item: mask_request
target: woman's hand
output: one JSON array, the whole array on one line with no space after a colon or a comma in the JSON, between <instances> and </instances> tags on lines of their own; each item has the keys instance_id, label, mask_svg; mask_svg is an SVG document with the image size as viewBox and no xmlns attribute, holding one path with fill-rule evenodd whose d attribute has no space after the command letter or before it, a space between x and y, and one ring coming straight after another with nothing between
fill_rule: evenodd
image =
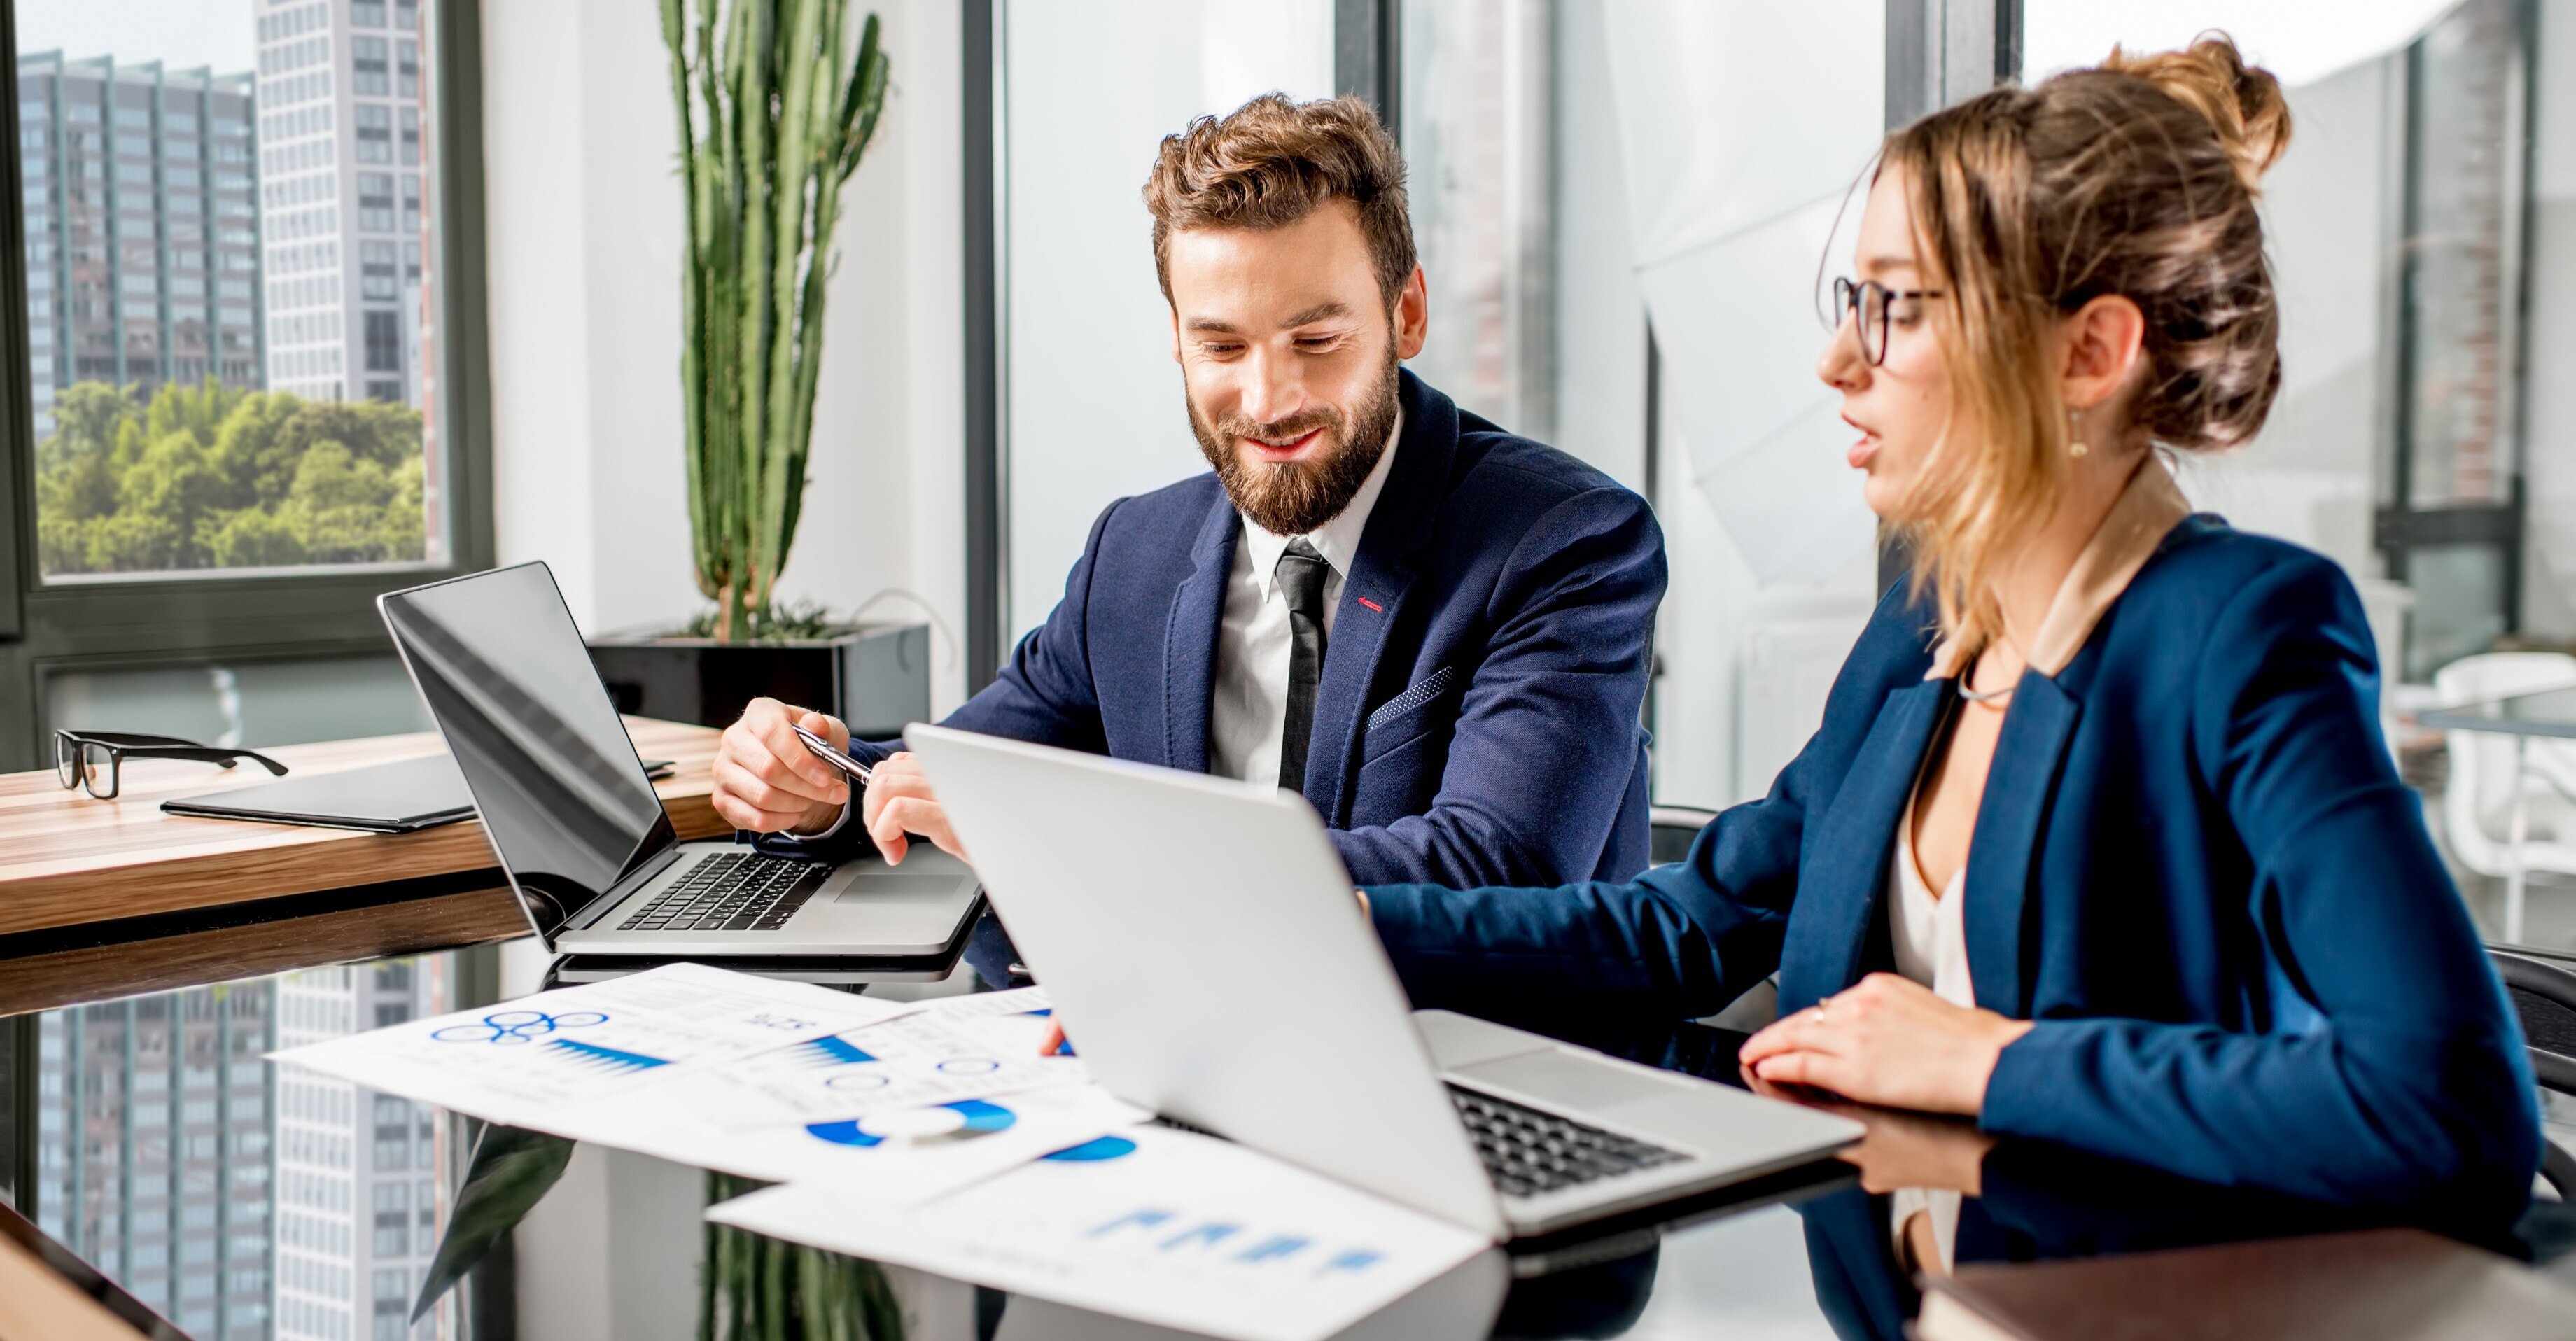
<instances>
[{"instance_id":1,"label":"woman's hand","mask_svg":"<svg viewBox=\"0 0 2576 1341\"><path fill-rule=\"evenodd\" d=\"M1873 1195L1910 1187L1955 1190L1970 1196L1981 1195L1982 1160L1996 1143L1995 1138L1953 1117L1816 1099L1771 1084L1746 1071L1753 1093L1829 1112L1863 1123L1867 1131L1859 1144L1839 1152L1836 1157L1859 1168L1862 1187Z\"/></svg>"},{"instance_id":2,"label":"woman's hand","mask_svg":"<svg viewBox=\"0 0 2576 1341\"><path fill-rule=\"evenodd\" d=\"M1749 1039L1739 1054L1744 1065L1762 1081L1818 1087L1864 1103L1973 1116L1980 1112L1987 1082L2004 1048L2031 1028L2031 1022L2011 1020L1995 1012L1952 1005L1923 986L1897 974L1871 974L1854 987L1770 1025Z\"/></svg>"}]
</instances>

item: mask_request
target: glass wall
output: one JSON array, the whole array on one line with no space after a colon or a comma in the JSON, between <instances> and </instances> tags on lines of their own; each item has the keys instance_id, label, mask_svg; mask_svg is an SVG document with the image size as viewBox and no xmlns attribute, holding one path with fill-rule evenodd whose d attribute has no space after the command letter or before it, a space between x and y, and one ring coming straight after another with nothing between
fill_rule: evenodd
<instances>
[{"instance_id":1,"label":"glass wall","mask_svg":"<svg viewBox=\"0 0 2576 1341\"><path fill-rule=\"evenodd\" d=\"M1559 198L1553 190L1556 142L1554 76L1559 57L1550 5L1540 0L1405 0L1402 16L1401 140L1407 161L1410 214L1425 268L1432 319L1426 347L1409 366L1464 407L1512 431L1545 441L1553 436L1555 335L1552 236Z\"/></svg>"},{"instance_id":2,"label":"glass wall","mask_svg":"<svg viewBox=\"0 0 2576 1341\"><path fill-rule=\"evenodd\" d=\"M434 385L436 323L430 319L434 156L423 67L425 5L364 0L21 0L16 15L40 572L49 580L192 570L445 562L448 542Z\"/></svg>"},{"instance_id":3,"label":"glass wall","mask_svg":"<svg viewBox=\"0 0 2576 1341\"><path fill-rule=\"evenodd\" d=\"M2103 4L2032 0L2026 8L2030 76L2097 60L2115 39L2143 49L2179 45L2204 28L2223 28L2285 82L2295 128L2289 151L2265 180L2263 207L2282 308L2283 390L2266 430L2241 452L2186 463L2186 492L2243 528L2289 538L2339 560L2363 590L2392 680L2424 683L2444 664L2514 639L2552 644L2576 638L2566 534L2576 522L2561 445L2567 413L2548 369L2576 352L2555 309L2576 240L2552 232L2551 192L2564 190L2560 160L2576 153L2576 124L2560 130L2576 50L2553 8L2499 0L2387 3L2331 11L2243 3Z\"/></svg>"},{"instance_id":4,"label":"glass wall","mask_svg":"<svg viewBox=\"0 0 2576 1341\"><path fill-rule=\"evenodd\" d=\"M1013 642L1042 621L1058 600L1094 519L1114 499L1155 489L1207 469L1188 425L1167 306L1158 288L1141 192L1161 140L1196 116L1229 112L1257 94L1277 90L1302 100L1332 93L1332 5L1329 0L1144 0L1108 5L1064 5L1042 0L1001 0L997 22L1002 109L997 154L1001 172L1006 619Z\"/></svg>"},{"instance_id":5,"label":"glass wall","mask_svg":"<svg viewBox=\"0 0 2576 1341\"><path fill-rule=\"evenodd\" d=\"M201 1341L401 1341L453 1335L452 1325L436 1314L413 1329L407 1316L440 1233L444 1177L455 1156L430 1108L304 1072L280 1072L262 1059L267 1052L453 1009L455 958L444 954L318 969L45 1012L39 1019L36 1218L45 1230Z\"/></svg>"}]
</instances>

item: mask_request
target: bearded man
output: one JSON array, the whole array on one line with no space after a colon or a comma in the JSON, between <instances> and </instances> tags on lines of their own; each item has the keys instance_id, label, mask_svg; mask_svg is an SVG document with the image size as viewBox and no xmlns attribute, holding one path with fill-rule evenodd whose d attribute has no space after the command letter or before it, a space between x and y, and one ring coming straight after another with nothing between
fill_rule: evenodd
<instances>
[{"instance_id":1,"label":"bearded man","mask_svg":"<svg viewBox=\"0 0 2576 1341\"><path fill-rule=\"evenodd\" d=\"M1144 193L1190 419L1213 472L1112 504L1096 521L1061 602L993 683L946 719L949 726L1277 785L1302 793L1321 815L1356 884L1535 885L1633 876L1648 860L1646 750L1638 719L1649 676L1652 619L1667 580L1660 531L1644 500L1573 458L1466 413L1398 365L1424 347L1428 311L1395 143L1361 100L1294 103L1272 94L1166 139ZM877 767L859 797L793 735L797 724L846 746L843 723L763 698L725 733L715 769L715 808L736 826L836 857L867 841L899 863L912 835L960 851L927 777L891 743L852 749ZM1103 843L1153 844L1153 833L1101 835Z\"/></svg>"}]
</instances>

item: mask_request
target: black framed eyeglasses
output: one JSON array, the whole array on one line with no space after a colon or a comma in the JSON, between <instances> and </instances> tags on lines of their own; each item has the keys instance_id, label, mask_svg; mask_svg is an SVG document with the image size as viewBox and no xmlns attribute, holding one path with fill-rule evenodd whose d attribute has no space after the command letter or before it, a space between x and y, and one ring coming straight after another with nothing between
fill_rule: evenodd
<instances>
[{"instance_id":1,"label":"black framed eyeglasses","mask_svg":"<svg viewBox=\"0 0 2576 1341\"><path fill-rule=\"evenodd\" d=\"M55 734L58 778L65 789L85 788L97 799L113 799L118 795L122 761L127 757L181 759L211 762L230 770L240 758L258 763L275 776L288 773L286 765L251 750L206 746L180 738L142 734L56 730Z\"/></svg>"},{"instance_id":2,"label":"black framed eyeglasses","mask_svg":"<svg viewBox=\"0 0 2576 1341\"><path fill-rule=\"evenodd\" d=\"M1839 277L1834 280L1833 322L1838 329L1845 317L1856 314L1855 331L1862 355L1871 366L1883 365L1888 349L1889 330L1896 320L1912 321L1919 315L1915 309L1923 299L1946 297L1944 291L1920 290L1891 290L1872 280L1857 281Z\"/></svg>"}]
</instances>

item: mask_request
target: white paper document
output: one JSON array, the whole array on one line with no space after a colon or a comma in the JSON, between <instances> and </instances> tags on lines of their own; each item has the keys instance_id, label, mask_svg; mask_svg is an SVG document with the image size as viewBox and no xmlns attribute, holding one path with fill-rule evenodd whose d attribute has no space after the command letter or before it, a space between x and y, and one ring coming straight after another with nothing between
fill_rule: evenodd
<instances>
[{"instance_id":1,"label":"white paper document","mask_svg":"<svg viewBox=\"0 0 2576 1341\"><path fill-rule=\"evenodd\" d=\"M1040 1056L1049 1013L1043 998L1020 991L945 999L901 1017L776 1049L717 1068L682 1093L682 1099L709 1123L729 1131L840 1121L984 1098L1087 1079L1078 1059Z\"/></svg>"},{"instance_id":2,"label":"white paper document","mask_svg":"<svg viewBox=\"0 0 2576 1341\"><path fill-rule=\"evenodd\" d=\"M1489 1246L1475 1233L1227 1142L1145 1125L1033 1163L898 1214L857 1210L824 1183L789 1183L709 1208L708 1218L755 1232L1162 1326L1242 1341L1321 1341L1440 1275Z\"/></svg>"},{"instance_id":3,"label":"white paper document","mask_svg":"<svg viewBox=\"0 0 2576 1341\"><path fill-rule=\"evenodd\" d=\"M556 1119L579 1106L669 1084L720 1065L907 1014L916 1006L690 964L674 964L602 983L557 989L498 1005L415 1021L270 1054L274 1060L504 1124L562 1133Z\"/></svg>"}]
</instances>

